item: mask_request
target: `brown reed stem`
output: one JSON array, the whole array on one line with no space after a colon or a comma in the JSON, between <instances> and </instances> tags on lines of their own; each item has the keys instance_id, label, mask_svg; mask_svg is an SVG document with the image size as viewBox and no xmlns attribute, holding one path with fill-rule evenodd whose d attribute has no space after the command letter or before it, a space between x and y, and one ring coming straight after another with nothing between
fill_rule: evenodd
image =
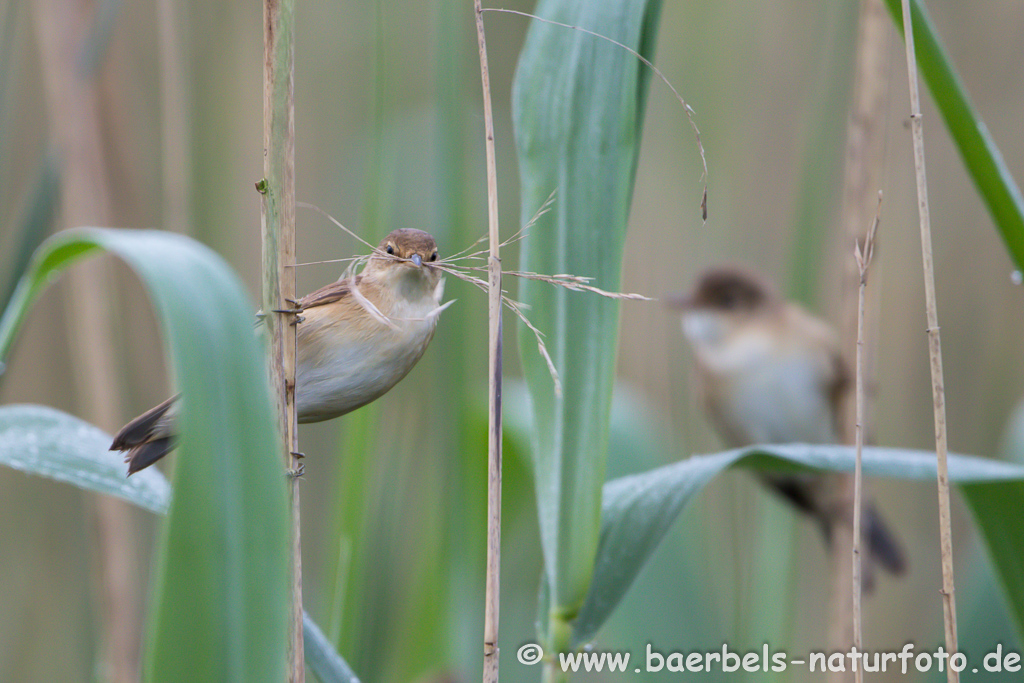
<instances>
[{"instance_id":1,"label":"brown reed stem","mask_svg":"<svg viewBox=\"0 0 1024 683\"><path fill-rule=\"evenodd\" d=\"M882 123L885 111L887 89L885 72L886 38L889 22L882 0L862 0L858 23L857 51L855 60L853 101L847 123L842 199L840 244L861 240L865 226L870 225L873 197L877 188L883 138ZM832 475L830 485L834 487L836 511L844 523L835 524L829 552L832 581L830 604L829 648L833 651L847 651L854 644L853 591L854 582L850 557L853 552L854 534L852 521L856 519L853 510L855 482L853 475ZM844 248L840 258L842 277L839 329L845 368L853 367L856 361L852 353L857 335L859 276L855 265ZM840 441L849 445L854 439L853 393L848 391L843 396L839 407L838 424ZM827 679L831 683L840 683L851 680L850 672L829 672ZM865 348L865 369L870 367L871 348Z\"/></svg>"},{"instance_id":2,"label":"brown reed stem","mask_svg":"<svg viewBox=\"0 0 1024 683\"><path fill-rule=\"evenodd\" d=\"M499 666L498 630L499 622L502 440L501 390L502 384L502 306L499 223L493 118L483 17L480 0L474 0L475 21L478 41L483 97L487 175L489 234L488 284L489 356L488 502L487 547L485 601L483 681L487 683L497 683Z\"/></svg>"},{"instance_id":3,"label":"brown reed stem","mask_svg":"<svg viewBox=\"0 0 1024 683\"><path fill-rule=\"evenodd\" d=\"M855 258L859 273L856 356L855 379L856 386L855 461L853 511L852 586L852 612L853 644L858 651L863 651L862 592L863 583L862 578L862 454L864 442L865 410L864 363L866 290L867 274L873 255L875 237L880 220L882 193L879 192L875 219L862 244L855 243ZM863 683L863 666L855 668L855 683Z\"/></svg>"},{"instance_id":4,"label":"brown reed stem","mask_svg":"<svg viewBox=\"0 0 1024 683\"><path fill-rule=\"evenodd\" d=\"M909 0L902 0L903 23L911 107L911 129L914 152L926 303L927 331L931 375L937 462L937 478L942 576L942 592L946 647L951 655L958 651L950 505L947 458L947 443L944 386L940 333L938 320L924 150L923 129L911 13ZM959 682L959 673L947 666L948 683Z\"/></svg>"},{"instance_id":5,"label":"brown reed stem","mask_svg":"<svg viewBox=\"0 0 1024 683\"><path fill-rule=\"evenodd\" d=\"M295 386L296 329L291 313L269 313L290 308L287 302L295 299L295 212L294 155L294 0L264 0L264 180L257 184L262 196L262 302L269 328L269 348L268 371L278 419L278 429L283 439L285 468L290 474L292 574L291 578L292 612L289 631L288 658L289 683L303 683L305 679L304 662L299 477L301 466L298 457Z\"/></svg>"}]
</instances>

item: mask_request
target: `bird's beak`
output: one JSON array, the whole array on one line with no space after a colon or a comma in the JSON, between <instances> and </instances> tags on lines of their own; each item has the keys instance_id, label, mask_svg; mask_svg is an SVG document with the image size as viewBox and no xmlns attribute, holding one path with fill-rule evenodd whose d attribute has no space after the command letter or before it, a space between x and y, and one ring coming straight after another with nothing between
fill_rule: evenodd
<instances>
[{"instance_id":1,"label":"bird's beak","mask_svg":"<svg viewBox=\"0 0 1024 683\"><path fill-rule=\"evenodd\" d=\"M418 254L413 254L410 259L414 264L415 266L420 267L422 266L422 257Z\"/></svg>"},{"instance_id":2,"label":"bird's beak","mask_svg":"<svg viewBox=\"0 0 1024 683\"><path fill-rule=\"evenodd\" d=\"M694 305L693 297L688 294L673 294L665 297L664 302L667 307L671 309L683 311L692 309Z\"/></svg>"}]
</instances>

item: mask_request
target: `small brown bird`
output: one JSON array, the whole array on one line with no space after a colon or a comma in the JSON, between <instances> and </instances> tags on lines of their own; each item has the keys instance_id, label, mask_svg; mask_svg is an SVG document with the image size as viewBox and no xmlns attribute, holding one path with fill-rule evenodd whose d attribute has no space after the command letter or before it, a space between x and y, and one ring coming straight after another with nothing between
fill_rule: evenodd
<instances>
[{"instance_id":1,"label":"small brown bird","mask_svg":"<svg viewBox=\"0 0 1024 683\"><path fill-rule=\"evenodd\" d=\"M694 352L698 376L709 419L727 445L734 448L758 444L838 444L838 405L850 382L839 353L837 340L830 327L793 303L786 302L762 279L741 269L719 268L703 273L691 295L672 299L671 304L682 312L682 329ZM768 486L819 523L828 541L833 525L838 523L836 506L831 502L827 475L763 473L760 477ZM866 584L871 580L871 560L875 560L896 575L905 571L905 561L898 542L884 524L873 504L865 505L862 528L868 550L865 567Z\"/></svg>"},{"instance_id":2,"label":"small brown bird","mask_svg":"<svg viewBox=\"0 0 1024 683\"><path fill-rule=\"evenodd\" d=\"M439 314L446 306L440 305L444 283L439 269L431 265L439 259L435 240L429 233L414 229L395 230L381 242L360 274L322 287L294 303L297 317L296 398L297 417L300 423L324 421L343 415L378 399L406 376L424 353L434 333ZM129 475L154 463L174 448L177 397L171 398L129 422L116 436L110 450L126 451L125 460L129 465Z\"/></svg>"}]
</instances>

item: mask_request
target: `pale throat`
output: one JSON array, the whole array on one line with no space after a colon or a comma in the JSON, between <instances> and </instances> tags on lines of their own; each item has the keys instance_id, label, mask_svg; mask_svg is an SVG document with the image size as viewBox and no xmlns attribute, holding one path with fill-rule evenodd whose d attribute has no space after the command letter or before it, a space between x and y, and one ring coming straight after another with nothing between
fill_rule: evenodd
<instances>
[{"instance_id":1,"label":"pale throat","mask_svg":"<svg viewBox=\"0 0 1024 683\"><path fill-rule=\"evenodd\" d=\"M418 268L394 267L375 275L375 279L390 293L389 301L383 305L393 310L387 314L401 317L422 317L434 310L438 306L443 293L443 279L437 277L432 273Z\"/></svg>"},{"instance_id":2,"label":"pale throat","mask_svg":"<svg viewBox=\"0 0 1024 683\"><path fill-rule=\"evenodd\" d=\"M729 331L729 327L720 315L706 311L695 310L685 313L682 317L682 330L687 339L696 347L702 348L715 346L723 342Z\"/></svg>"},{"instance_id":3,"label":"pale throat","mask_svg":"<svg viewBox=\"0 0 1024 683\"><path fill-rule=\"evenodd\" d=\"M744 326L744 334L737 334L737 321L720 314L704 311L690 311L683 316L682 326L684 334L691 343L699 360L705 364L710 371L718 373L731 373L741 371L762 362L770 355L775 346L775 339L764 330L750 325Z\"/></svg>"},{"instance_id":4,"label":"pale throat","mask_svg":"<svg viewBox=\"0 0 1024 683\"><path fill-rule=\"evenodd\" d=\"M428 291L427 274L419 268L407 267L397 262L383 267L379 267L372 271L368 269L363 272L363 277L388 290L395 298L416 299L422 298Z\"/></svg>"}]
</instances>

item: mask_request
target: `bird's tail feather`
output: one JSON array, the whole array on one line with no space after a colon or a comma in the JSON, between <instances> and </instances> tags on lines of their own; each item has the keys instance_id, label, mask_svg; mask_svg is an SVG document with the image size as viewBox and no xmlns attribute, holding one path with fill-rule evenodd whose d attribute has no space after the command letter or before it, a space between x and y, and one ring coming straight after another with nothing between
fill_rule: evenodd
<instances>
[{"instance_id":1,"label":"bird's tail feather","mask_svg":"<svg viewBox=\"0 0 1024 683\"><path fill-rule=\"evenodd\" d=\"M907 565L906 558L900 543L889 529L874 505L868 505L863 513L862 524L863 533L872 558L893 575L900 575L905 573Z\"/></svg>"},{"instance_id":2,"label":"bird's tail feather","mask_svg":"<svg viewBox=\"0 0 1024 683\"><path fill-rule=\"evenodd\" d=\"M835 508L823 501L826 481L818 476L769 475L762 474L761 479L778 494L799 510L815 519L821 527L827 544L831 544L833 526L840 522L835 517ZM876 563L891 574L900 575L906 571L907 562L900 543L886 525L874 504L866 503L862 512L862 537L867 550L864 556L863 571L864 588L869 591L873 584L873 569Z\"/></svg>"},{"instance_id":3,"label":"bird's tail feather","mask_svg":"<svg viewBox=\"0 0 1024 683\"><path fill-rule=\"evenodd\" d=\"M125 456L125 461L128 465L128 476L151 465L164 456L174 448L175 444L173 437L166 437L144 443L131 449Z\"/></svg>"},{"instance_id":4,"label":"bird's tail feather","mask_svg":"<svg viewBox=\"0 0 1024 683\"><path fill-rule=\"evenodd\" d=\"M154 463L175 447L175 405L178 397L174 396L137 417L124 426L114 438L110 450L126 451L125 462L129 464L128 476Z\"/></svg>"}]
</instances>

